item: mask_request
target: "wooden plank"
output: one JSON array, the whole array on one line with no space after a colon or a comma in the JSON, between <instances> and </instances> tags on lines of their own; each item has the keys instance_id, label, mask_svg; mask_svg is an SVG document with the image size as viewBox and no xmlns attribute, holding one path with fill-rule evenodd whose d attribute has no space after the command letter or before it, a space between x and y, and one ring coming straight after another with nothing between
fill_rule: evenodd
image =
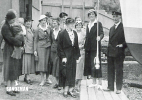
<instances>
[{"instance_id":1,"label":"wooden plank","mask_svg":"<svg viewBox=\"0 0 142 100\"><path fill-rule=\"evenodd\" d=\"M103 92L105 99L106 100L113 100L113 99L110 93L106 91L103 91ZM104 80L102 80L102 85L103 89L107 89L107 86L104 82Z\"/></svg>"},{"instance_id":2,"label":"wooden plank","mask_svg":"<svg viewBox=\"0 0 142 100\"><path fill-rule=\"evenodd\" d=\"M106 99L103 93L103 90L99 90L96 88L94 88L96 94L97 100L106 100Z\"/></svg>"},{"instance_id":3,"label":"wooden plank","mask_svg":"<svg viewBox=\"0 0 142 100\"><path fill-rule=\"evenodd\" d=\"M111 97L112 95L113 100L121 100L119 96L114 92L116 91L112 91L111 93L110 91ZM107 87L107 81L104 81L104 82L106 85Z\"/></svg>"},{"instance_id":4,"label":"wooden plank","mask_svg":"<svg viewBox=\"0 0 142 100\"><path fill-rule=\"evenodd\" d=\"M88 94L87 90L88 92L87 87L86 80L82 80L81 83L81 87L80 96L80 100L89 100L88 98Z\"/></svg>"},{"instance_id":5,"label":"wooden plank","mask_svg":"<svg viewBox=\"0 0 142 100\"><path fill-rule=\"evenodd\" d=\"M97 98L94 88L87 87L88 89L88 96L89 100L97 100ZM89 86L92 82L94 80L90 79L88 80L86 80L87 86Z\"/></svg>"},{"instance_id":6,"label":"wooden plank","mask_svg":"<svg viewBox=\"0 0 142 100\"><path fill-rule=\"evenodd\" d=\"M122 99L120 100L129 100L126 95L125 95L123 91L120 92L122 93L117 95Z\"/></svg>"}]
</instances>

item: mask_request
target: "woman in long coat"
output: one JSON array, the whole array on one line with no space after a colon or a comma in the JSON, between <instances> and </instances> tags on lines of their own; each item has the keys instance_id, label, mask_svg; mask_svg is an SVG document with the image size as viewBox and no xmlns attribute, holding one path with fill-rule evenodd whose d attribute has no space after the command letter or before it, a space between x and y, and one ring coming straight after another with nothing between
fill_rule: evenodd
<instances>
[{"instance_id":1,"label":"woman in long coat","mask_svg":"<svg viewBox=\"0 0 142 100\"><path fill-rule=\"evenodd\" d=\"M63 63L67 63L65 65L65 73L66 78L63 80L65 80L65 84L64 91L63 95L66 97L68 96L68 94L72 96L73 97L75 97L74 93L72 91L75 85L76 68L76 60L79 58L80 54L78 43L78 37L76 32L72 30L74 27L74 19L70 18L67 18L66 21L66 27L67 25L66 29L61 32L58 37L58 50L57 48L59 56Z\"/></svg>"},{"instance_id":2,"label":"woman in long coat","mask_svg":"<svg viewBox=\"0 0 142 100\"><path fill-rule=\"evenodd\" d=\"M2 32L3 37L5 41L4 52L3 51L4 58L3 56L4 60L4 79L7 83L7 87L14 87L15 81L18 78L17 67L19 67L20 63L19 59L12 58L11 56L13 52L14 48L14 46L18 46L19 47L23 45L24 44L17 39L15 39L14 35L11 30L10 28L12 23L13 24L15 21L16 15L12 12L8 12L6 16L6 21L2 28L1 32ZM7 95L8 94L12 96L15 96L16 94L12 91L7 91ZM22 39L24 43L24 37L23 37L20 34L21 41Z\"/></svg>"},{"instance_id":3,"label":"woman in long coat","mask_svg":"<svg viewBox=\"0 0 142 100\"><path fill-rule=\"evenodd\" d=\"M22 74L26 74L25 75L24 81L28 84L32 84L29 74L34 74L35 72L35 64L34 59L35 61L34 56L34 30L31 28L32 22L31 16L30 18L29 16L25 18L25 26L26 30L25 43L24 47L25 51L24 49L23 59Z\"/></svg>"},{"instance_id":4,"label":"woman in long coat","mask_svg":"<svg viewBox=\"0 0 142 100\"><path fill-rule=\"evenodd\" d=\"M54 29L53 30L52 39L51 50L51 54L52 68L52 74L56 79L56 85L55 83L54 88L58 88L60 91L59 82L59 58L57 54L57 47L58 41L57 37L58 39L58 34L62 31L60 27L60 23L59 25L60 19L58 18L54 18L53 21L52 26L53 24Z\"/></svg>"},{"instance_id":5,"label":"woman in long coat","mask_svg":"<svg viewBox=\"0 0 142 100\"><path fill-rule=\"evenodd\" d=\"M86 33L86 38L84 48L85 46L85 59L84 74L86 77L87 75L89 79L91 75L93 79L93 83L90 85L89 86L89 87L93 87L96 86L96 78L99 78L99 85L98 85L101 89L101 83L102 85L101 80L102 75L101 66L101 40L102 40L104 36L103 29L101 22L98 22L97 19L97 14L95 10L93 9L92 9L88 11L88 17L90 21L88 25L87 24ZM94 60L96 56L97 48L97 41L99 41L99 53L100 67L101 68L97 69L96 70ZM98 27L99 28L98 33L99 31L98 35L100 36L97 36L97 23L99 24Z\"/></svg>"},{"instance_id":6,"label":"woman in long coat","mask_svg":"<svg viewBox=\"0 0 142 100\"><path fill-rule=\"evenodd\" d=\"M51 46L51 31L47 26L46 21L46 17L45 15L41 15L40 18L39 22L41 23L39 25L35 32L34 47L34 54L37 58L38 56L38 59L36 69L37 72L40 72L41 76L41 81L40 85L43 86L45 83L45 76L48 78L51 68L48 67L50 67L48 63L49 63L50 52ZM47 74L48 72L48 76L46 76L46 72Z\"/></svg>"}]
</instances>

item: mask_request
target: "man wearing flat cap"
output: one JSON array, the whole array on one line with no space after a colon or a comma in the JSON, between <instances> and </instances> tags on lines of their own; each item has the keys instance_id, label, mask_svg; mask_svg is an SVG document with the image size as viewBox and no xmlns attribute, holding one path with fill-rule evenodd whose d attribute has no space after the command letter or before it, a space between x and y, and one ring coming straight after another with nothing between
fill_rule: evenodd
<instances>
[{"instance_id":1,"label":"man wearing flat cap","mask_svg":"<svg viewBox=\"0 0 142 100\"><path fill-rule=\"evenodd\" d=\"M108 89L106 90L110 91L114 91L114 87L115 75L115 71L116 73L116 94L120 94L121 93L123 77L123 64L125 56L125 52L126 44L125 40L124 33L123 25L120 20L121 20L121 13L119 12L113 11L112 13L114 21L114 25L110 28L109 35L108 52L107 50L108 61L107 59L108 63Z\"/></svg>"},{"instance_id":2,"label":"man wearing flat cap","mask_svg":"<svg viewBox=\"0 0 142 100\"><path fill-rule=\"evenodd\" d=\"M50 12L46 12L45 17L46 15L47 20L47 24L49 28L52 28L53 27L52 22L52 16Z\"/></svg>"}]
</instances>

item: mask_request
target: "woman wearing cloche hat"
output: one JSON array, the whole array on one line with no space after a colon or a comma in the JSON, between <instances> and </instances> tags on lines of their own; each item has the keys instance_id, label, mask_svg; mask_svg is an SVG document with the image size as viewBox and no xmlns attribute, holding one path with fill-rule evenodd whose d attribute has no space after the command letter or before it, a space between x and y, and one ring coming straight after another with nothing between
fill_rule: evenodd
<instances>
[{"instance_id":1,"label":"woman wearing cloche hat","mask_svg":"<svg viewBox=\"0 0 142 100\"><path fill-rule=\"evenodd\" d=\"M34 30L32 28L32 21L33 21L31 17L29 16L27 16L24 21L25 23L26 32L25 39L25 45L24 47L25 51L23 55L23 59L22 74L23 74L25 75L24 80L26 83L31 85L32 83L30 78L30 74L34 74L35 72L34 56Z\"/></svg>"},{"instance_id":2,"label":"woman wearing cloche hat","mask_svg":"<svg viewBox=\"0 0 142 100\"><path fill-rule=\"evenodd\" d=\"M102 84L101 79L102 75L101 68L101 41L103 39L104 35L103 28L101 22L100 23L97 19L97 14L95 10L94 9L90 9L88 12L88 17L90 22L89 23L87 26L86 31L86 38L84 47L85 49L85 61L84 72L84 76L88 76L88 78L92 77L93 78L93 82L90 86L89 84L89 87L93 87L98 86L100 88L102 88L101 85ZM98 45L99 53L100 67L98 68L95 67L95 59L97 51L97 43L98 41L99 47ZM96 78L99 78L99 84L96 83ZM98 23L98 27L97 29L97 25ZM97 37L97 33L98 31L98 35Z\"/></svg>"},{"instance_id":3,"label":"woman wearing cloche hat","mask_svg":"<svg viewBox=\"0 0 142 100\"><path fill-rule=\"evenodd\" d=\"M36 68L36 72L40 72L41 76L41 81L40 85L43 86L45 84L45 80L44 76L46 75L46 76L48 80L50 70L52 69L50 68L48 63L49 63L50 50L51 46L51 31L48 27L46 23L46 17L45 15L41 15L39 21L39 25L36 30L35 33L34 48L34 54L37 58L38 57L37 65Z\"/></svg>"}]
</instances>

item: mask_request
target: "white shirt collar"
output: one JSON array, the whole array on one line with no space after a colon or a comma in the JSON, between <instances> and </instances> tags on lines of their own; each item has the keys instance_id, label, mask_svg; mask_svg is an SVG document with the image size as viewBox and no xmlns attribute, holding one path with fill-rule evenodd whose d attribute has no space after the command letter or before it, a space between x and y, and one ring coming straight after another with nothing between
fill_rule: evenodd
<instances>
[{"instance_id":1,"label":"white shirt collar","mask_svg":"<svg viewBox=\"0 0 142 100\"><path fill-rule=\"evenodd\" d=\"M88 25L89 31L90 31L92 27L93 27L96 22L97 24L97 20L96 18L92 24L91 21L90 21Z\"/></svg>"},{"instance_id":2,"label":"white shirt collar","mask_svg":"<svg viewBox=\"0 0 142 100\"><path fill-rule=\"evenodd\" d=\"M117 26L122 22L117 22L119 23L115 24L115 28L119 27Z\"/></svg>"}]
</instances>

